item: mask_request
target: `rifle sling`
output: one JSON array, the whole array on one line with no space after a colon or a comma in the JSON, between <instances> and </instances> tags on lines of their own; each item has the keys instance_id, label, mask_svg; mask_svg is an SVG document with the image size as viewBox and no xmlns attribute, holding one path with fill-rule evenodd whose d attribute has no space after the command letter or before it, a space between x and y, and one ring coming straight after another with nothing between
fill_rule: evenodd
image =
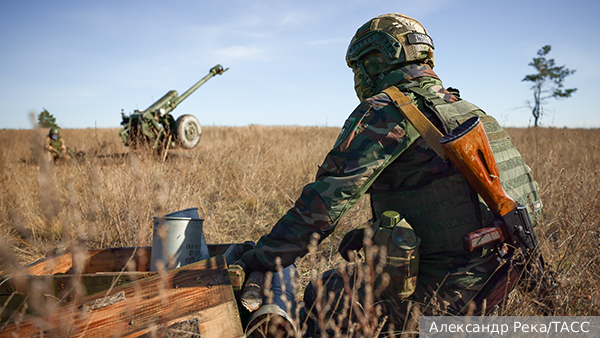
<instances>
[{"instance_id":1,"label":"rifle sling","mask_svg":"<svg viewBox=\"0 0 600 338\"><path fill-rule=\"evenodd\" d=\"M447 160L447 156L440 144L439 141L443 136L441 132L433 124L413 103L410 97L406 96L395 86L392 86L382 91L388 95L401 112L406 117L427 143L442 159Z\"/></svg>"}]
</instances>

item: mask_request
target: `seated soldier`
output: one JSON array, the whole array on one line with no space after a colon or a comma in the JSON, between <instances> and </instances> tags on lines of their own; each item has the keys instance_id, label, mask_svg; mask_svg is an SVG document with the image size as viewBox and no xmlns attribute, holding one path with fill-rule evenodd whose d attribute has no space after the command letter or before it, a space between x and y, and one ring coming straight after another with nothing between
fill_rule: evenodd
<instances>
[{"instance_id":1,"label":"seated soldier","mask_svg":"<svg viewBox=\"0 0 600 338\"><path fill-rule=\"evenodd\" d=\"M63 160L68 160L71 158L67 153L67 148L60 134L59 128L55 127L52 127L49 132L46 138L45 143L45 149L48 153L49 159L54 161Z\"/></svg>"},{"instance_id":2,"label":"seated soldier","mask_svg":"<svg viewBox=\"0 0 600 338\"><path fill-rule=\"evenodd\" d=\"M502 293L492 301L486 283L496 277L498 258L492 244L469 252L463 247L463 236L493 224L494 217L489 208L479 200L477 193L453 163L440 157L400 111L400 106L387 93L389 88L402 92L437 128L447 132L454 129L464 120L479 115L490 140L504 188L512 198L529 208L532 224L537 224L541 215L541 204L537 186L528 167L506 133L494 119L475 106L461 99L457 90L447 91L434 71L433 41L418 20L399 14L386 14L373 19L358 29L348 48L346 59L355 76L355 91L361 102L345 123L333 147L318 170L315 182L307 184L295 204L257 244L255 248L245 253L239 263L247 271L275 271L277 258L285 268L307 253L314 234L320 241L332 234L341 217L366 193L370 194L372 214L375 222L385 222L401 225L400 233L392 232L384 239L396 245L387 247L389 251L401 249L406 261L410 261L397 276L392 273L396 261L388 260L386 268L390 268L386 289L382 293L377 284L370 294L365 282L361 288L356 285L356 268L330 270L309 285L304 294L305 305L301 322L309 323L307 335L313 337L337 328L347 333L349 321L360 325L354 332L374 332L373 320L385 325L382 332L401 331L410 324L409 319L413 308L422 314L464 315L492 312L511 287L498 284L489 284ZM338 250L349 261L354 251L362 248L366 230L361 228L348 232ZM350 291L356 286L358 290L356 296Z\"/></svg>"}]
</instances>

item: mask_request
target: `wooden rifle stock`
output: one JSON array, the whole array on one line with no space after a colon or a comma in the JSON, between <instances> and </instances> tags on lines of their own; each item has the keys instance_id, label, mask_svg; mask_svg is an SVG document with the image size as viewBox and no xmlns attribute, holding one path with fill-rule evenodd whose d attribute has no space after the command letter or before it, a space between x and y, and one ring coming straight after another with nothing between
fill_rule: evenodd
<instances>
[{"instance_id":1,"label":"wooden rifle stock","mask_svg":"<svg viewBox=\"0 0 600 338\"><path fill-rule=\"evenodd\" d=\"M500 183L499 171L497 166L487 137L478 117L473 117L468 120L450 133L444 136L440 141L442 147L450 159L460 170L466 177L472 186L484 200L494 215L501 217L505 215L517 206L516 202L505 192Z\"/></svg>"},{"instance_id":2,"label":"wooden rifle stock","mask_svg":"<svg viewBox=\"0 0 600 338\"><path fill-rule=\"evenodd\" d=\"M456 165L476 191L483 199L494 215L499 219L516 210L518 205L503 189L500 182L500 174L487 137L478 117L472 117L451 132L445 135L440 141L442 147L452 162ZM498 240L503 241L511 238L502 222L495 222L494 226L480 229L466 235L464 239L465 249L470 252L476 248Z\"/></svg>"}]
</instances>

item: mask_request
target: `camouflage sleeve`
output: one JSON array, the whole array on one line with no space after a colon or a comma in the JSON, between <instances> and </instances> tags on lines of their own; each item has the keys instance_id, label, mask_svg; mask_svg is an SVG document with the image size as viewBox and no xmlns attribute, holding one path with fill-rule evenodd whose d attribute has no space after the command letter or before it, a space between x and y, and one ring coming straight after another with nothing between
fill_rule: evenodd
<instances>
[{"instance_id":1,"label":"camouflage sleeve","mask_svg":"<svg viewBox=\"0 0 600 338\"><path fill-rule=\"evenodd\" d=\"M392 104L386 95L382 94L365 101L358 106L345 123L332 150L328 154L317 172L316 180L304 187L300 196L293 207L276 223L271 232L260 239L255 248L244 257L244 263L251 265L250 270L275 270L275 257L281 257L283 267L293 263L296 258L305 255L313 233L319 234L321 240L330 234L339 220L351 207L355 205L384 168L409 146L419 135Z\"/></svg>"},{"instance_id":2,"label":"camouflage sleeve","mask_svg":"<svg viewBox=\"0 0 600 338\"><path fill-rule=\"evenodd\" d=\"M55 152L55 150L51 145L50 136L46 136L45 140L45 144L44 146L45 150L49 151L50 152Z\"/></svg>"}]
</instances>

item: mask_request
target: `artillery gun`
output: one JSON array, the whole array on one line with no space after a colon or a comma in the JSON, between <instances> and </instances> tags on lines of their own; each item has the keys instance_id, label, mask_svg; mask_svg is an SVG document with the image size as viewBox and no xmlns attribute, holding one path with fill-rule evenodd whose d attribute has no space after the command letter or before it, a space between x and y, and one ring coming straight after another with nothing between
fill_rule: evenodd
<instances>
[{"instance_id":1,"label":"artillery gun","mask_svg":"<svg viewBox=\"0 0 600 338\"><path fill-rule=\"evenodd\" d=\"M162 97L144 110L136 110L131 114L127 116L121 111L122 119L121 123L122 127L119 134L125 145L134 148L144 144L148 145L160 152L171 147L181 146L187 149L195 147L199 141L201 136L201 127L196 117L186 113L175 120L171 113L178 105L212 77L218 74L219 76L230 68L223 69L222 65L217 65L209 70L209 74L205 76L180 96L176 90L172 90L168 92Z\"/></svg>"}]
</instances>

